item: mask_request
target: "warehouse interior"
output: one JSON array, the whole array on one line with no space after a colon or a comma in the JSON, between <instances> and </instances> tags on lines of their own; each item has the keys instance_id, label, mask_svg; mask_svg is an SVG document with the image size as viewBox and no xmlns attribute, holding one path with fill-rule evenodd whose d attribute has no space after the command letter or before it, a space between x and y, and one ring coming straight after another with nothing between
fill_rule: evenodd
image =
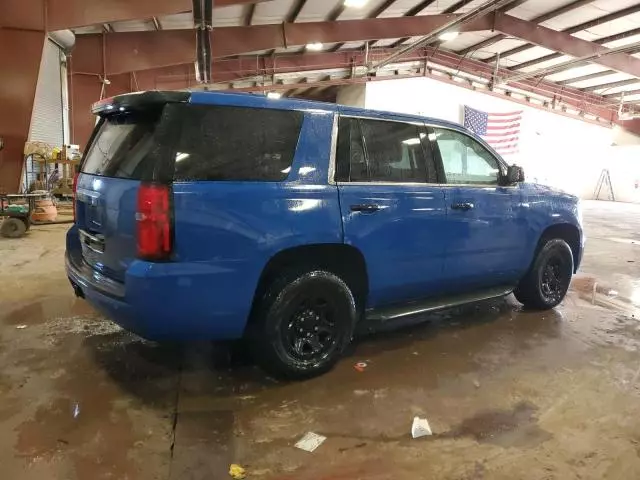
<instances>
[{"instance_id":1,"label":"warehouse interior","mask_svg":"<svg viewBox=\"0 0 640 480\"><path fill-rule=\"evenodd\" d=\"M0 0L0 216L28 215L29 224L0 239L0 463L7 479L424 479L640 479L640 147L640 2L636 0L227 0ZM483 112L519 112L517 147L503 155L507 163L522 166L528 181L580 197L586 242L583 261L561 306L546 312L527 312L510 296L427 315L423 323L394 331L373 332L358 338L332 372L303 382L285 382L269 377L233 347L209 343L153 343L120 329L74 294L65 272L65 235L74 220L73 179L96 124L91 105L114 96L147 90L220 91L265 95L276 102L292 98L431 117L464 125L465 106ZM312 453L295 447L296 442L311 431L326 438ZM432 435L412 439L413 417L428 418Z\"/></svg>"}]
</instances>

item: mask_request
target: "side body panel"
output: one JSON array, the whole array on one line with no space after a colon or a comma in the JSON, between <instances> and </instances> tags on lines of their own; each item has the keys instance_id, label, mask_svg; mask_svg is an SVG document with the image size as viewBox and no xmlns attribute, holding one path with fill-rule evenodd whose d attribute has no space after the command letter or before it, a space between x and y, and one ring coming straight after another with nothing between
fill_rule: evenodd
<instances>
[{"instance_id":1,"label":"side body panel","mask_svg":"<svg viewBox=\"0 0 640 480\"><path fill-rule=\"evenodd\" d=\"M445 265L446 275L452 289L470 289L515 284L526 269L527 263L529 224L526 211L522 205L520 189L516 187L484 186L450 186L445 189L448 222L446 233L448 238ZM460 204L473 206L467 210L454 208Z\"/></svg>"},{"instance_id":2,"label":"side body panel","mask_svg":"<svg viewBox=\"0 0 640 480\"><path fill-rule=\"evenodd\" d=\"M529 267L533 259L538 240L548 228L554 225L564 224L576 227L580 235L580 251L578 257L578 261L574 263L574 271L578 270L586 239L582 227L582 221L579 200L573 195L561 192L546 186L530 183L520 183L519 188L521 193L523 214L527 221L527 244L525 260L525 269Z\"/></svg>"},{"instance_id":3,"label":"side body panel","mask_svg":"<svg viewBox=\"0 0 640 480\"><path fill-rule=\"evenodd\" d=\"M327 185L333 116L331 112L305 112L300 138L287 180L280 182L253 182L215 181L175 182L173 187L175 219L175 263L180 273L174 275L175 294L182 298L189 298L193 308L199 312L203 330L212 322L211 331L217 331L224 324L237 335L241 335L248 317L259 278L269 259L282 250L303 245L342 242L342 227L336 186Z\"/></svg>"},{"instance_id":4,"label":"side body panel","mask_svg":"<svg viewBox=\"0 0 640 480\"><path fill-rule=\"evenodd\" d=\"M339 182L339 189L345 242L361 251L366 262L369 281L368 309L439 295L442 291L443 267L446 239L442 234L447 222L443 188L436 184L428 185L426 174L422 179L408 182L392 181ZM340 113L347 118L355 118L361 121L378 120L411 124L423 130L422 124L401 115L379 114L372 112L366 115L346 107L340 107ZM430 145L426 139L425 128L422 146L426 155L430 156ZM375 206L375 211L358 211L359 206ZM371 156L371 146L366 146L366 155Z\"/></svg>"},{"instance_id":5,"label":"side body panel","mask_svg":"<svg viewBox=\"0 0 640 480\"><path fill-rule=\"evenodd\" d=\"M372 308L436 295L442 291L443 263L446 240L441 234L445 227L446 213L442 189L438 186L418 185L358 185L340 184L340 198L346 243L352 245L361 251L366 261L369 278L369 290L368 307ZM351 211L349 206L359 204L377 204L381 209L374 213Z\"/></svg>"}]
</instances>

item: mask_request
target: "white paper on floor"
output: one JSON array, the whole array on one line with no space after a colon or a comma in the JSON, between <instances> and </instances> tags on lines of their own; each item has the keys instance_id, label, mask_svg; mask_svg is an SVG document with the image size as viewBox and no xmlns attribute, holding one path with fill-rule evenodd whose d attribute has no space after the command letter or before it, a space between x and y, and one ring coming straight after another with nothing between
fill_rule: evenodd
<instances>
[{"instance_id":1,"label":"white paper on floor","mask_svg":"<svg viewBox=\"0 0 640 480\"><path fill-rule=\"evenodd\" d=\"M415 416L413 422L411 429L411 434L414 439L419 437L432 435L431 429L427 419L425 419Z\"/></svg>"},{"instance_id":2,"label":"white paper on floor","mask_svg":"<svg viewBox=\"0 0 640 480\"><path fill-rule=\"evenodd\" d=\"M307 432L294 446L308 452L312 452L316 449L325 441L327 437L311 432Z\"/></svg>"}]
</instances>

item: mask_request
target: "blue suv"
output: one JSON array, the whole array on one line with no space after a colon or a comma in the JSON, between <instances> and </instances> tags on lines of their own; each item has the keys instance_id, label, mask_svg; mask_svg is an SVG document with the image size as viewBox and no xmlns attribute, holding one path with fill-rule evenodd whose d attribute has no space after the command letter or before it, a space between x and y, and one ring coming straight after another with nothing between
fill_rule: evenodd
<instances>
[{"instance_id":1,"label":"blue suv","mask_svg":"<svg viewBox=\"0 0 640 480\"><path fill-rule=\"evenodd\" d=\"M75 292L122 327L150 339L244 339L259 363L271 373L291 378L309 377L331 369L351 339L357 323L390 322L441 308L513 293L526 308L549 309L561 303L581 259L584 239L578 198L539 185L523 183L522 169L508 165L485 142L457 124L417 116L378 112L338 105L244 94L205 92L145 92L106 99L93 106L99 117L76 180L75 222L67 235L66 269Z\"/></svg>"}]
</instances>

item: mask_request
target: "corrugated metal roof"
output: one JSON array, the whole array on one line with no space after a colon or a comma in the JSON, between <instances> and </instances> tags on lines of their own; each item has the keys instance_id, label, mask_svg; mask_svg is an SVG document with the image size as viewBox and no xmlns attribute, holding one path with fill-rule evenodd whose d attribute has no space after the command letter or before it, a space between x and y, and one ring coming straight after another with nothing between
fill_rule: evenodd
<instances>
[{"instance_id":1,"label":"corrugated metal roof","mask_svg":"<svg viewBox=\"0 0 640 480\"><path fill-rule=\"evenodd\" d=\"M331 15L339 21L367 18L378 12L378 18L398 17L418 9L418 15L428 15L440 13L457 4L459 0L439 0L424 3L420 0L398 0L391 2L384 0L370 0L360 8L344 7L343 0L294 0L272 0L259 3L254 6L240 5L218 8L214 12L214 28L245 25L248 19L247 12L252 11L251 21L253 25L278 24L290 20L293 12L300 6L295 22L327 21ZM639 4L638 0L596 0L546 20L542 25L557 30L563 30ZM593 41L640 27L640 12L629 14L621 18L591 26L585 30L574 33L577 38ZM508 14L526 20L531 20L570 4L575 0L529 0L508 11ZM498 34L488 31L465 33L450 41L444 43L438 48L458 52L472 47ZM502 53L527 44L522 40L507 38L467 53L476 60L485 60L493 57L496 53ZM543 57L554 52L545 48L534 46L521 52L501 58L500 64L504 67L511 67ZM546 76L547 80L565 82L570 79L608 70L600 65L583 65L559 73ZM191 12L157 17L161 29L189 29L194 27ZM117 32L155 29L151 19L136 20L110 23L110 28ZM582 88L628 79L630 75L615 73L567 84L573 87ZM533 72L571 60L570 56L562 56L535 64L517 71ZM363 49L365 44L361 41L342 44L328 44L323 47L324 52L333 48L350 49ZM604 44L611 48L634 43L640 41L640 33L631 37ZM104 32L104 26L96 25L74 29L77 34ZM473 0L457 9L456 13L463 13L483 4L487 0ZM279 49L262 52L280 54L305 51L303 46L295 46L288 49ZM374 43L375 48L387 47L396 43L400 39L383 39ZM619 86L607 93L639 89L638 85ZM404 43L416 41L415 37ZM421 10L416 6L427 5ZM380 11L383 5L387 5L386 9Z\"/></svg>"}]
</instances>

